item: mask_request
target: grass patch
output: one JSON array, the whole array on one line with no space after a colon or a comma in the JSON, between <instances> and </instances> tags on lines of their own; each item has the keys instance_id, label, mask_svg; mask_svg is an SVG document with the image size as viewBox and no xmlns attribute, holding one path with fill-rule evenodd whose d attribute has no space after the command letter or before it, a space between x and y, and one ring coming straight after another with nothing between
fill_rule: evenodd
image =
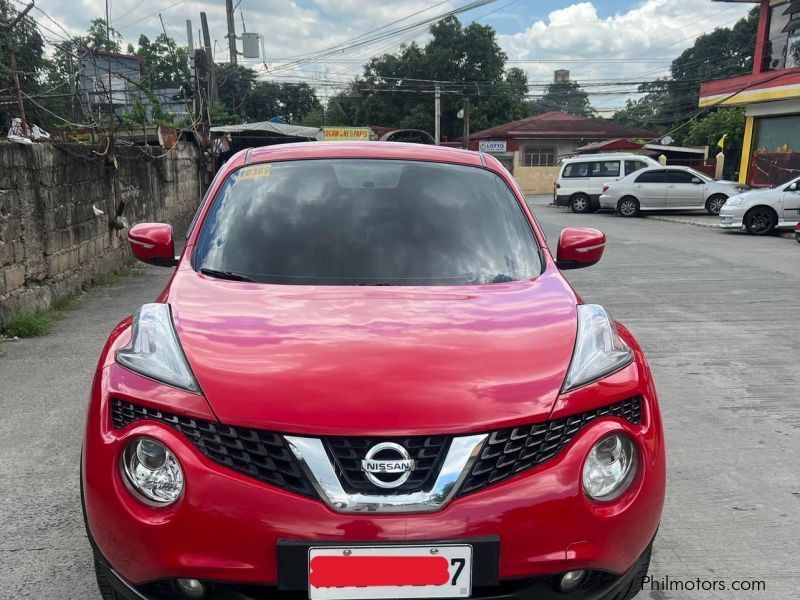
<instances>
[{"instance_id":1,"label":"grass patch","mask_svg":"<svg viewBox=\"0 0 800 600\"><path fill-rule=\"evenodd\" d=\"M96 288L113 286L130 276L141 275L142 271L132 266L126 266L116 272L96 275L82 290L69 295L56 297L51 304L50 309L41 309L16 316L0 328L0 336L11 338L17 337L22 338L36 337L47 334L59 319L63 317L65 313L77 307L83 292Z\"/></svg>"},{"instance_id":2,"label":"grass patch","mask_svg":"<svg viewBox=\"0 0 800 600\"><path fill-rule=\"evenodd\" d=\"M55 322L54 311L48 310L38 310L36 311L22 314L14 318L2 327L2 334L9 337L34 337L44 335L51 329Z\"/></svg>"},{"instance_id":3,"label":"grass patch","mask_svg":"<svg viewBox=\"0 0 800 600\"><path fill-rule=\"evenodd\" d=\"M89 288L96 287L109 287L115 285L124 279L131 276L137 276L142 274L142 270L134 266L126 266L119 270L111 273L99 274L93 277L89 286Z\"/></svg>"}]
</instances>

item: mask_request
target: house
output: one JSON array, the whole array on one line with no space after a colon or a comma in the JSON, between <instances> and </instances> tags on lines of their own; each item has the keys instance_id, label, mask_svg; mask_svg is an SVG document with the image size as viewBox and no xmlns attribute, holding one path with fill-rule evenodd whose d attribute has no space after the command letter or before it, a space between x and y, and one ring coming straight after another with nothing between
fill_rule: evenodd
<instances>
[{"instance_id":1,"label":"house","mask_svg":"<svg viewBox=\"0 0 800 600\"><path fill-rule=\"evenodd\" d=\"M139 90L143 80L145 63L143 58L133 55L116 53L94 48L80 48L78 52L80 72L79 87L84 101L93 114L108 113L110 104L115 114L120 115L124 114L127 108L133 104L133 98L141 96Z\"/></svg>"},{"instance_id":2,"label":"house","mask_svg":"<svg viewBox=\"0 0 800 600\"><path fill-rule=\"evenodd\" d=\"M714 0L728 2L735 1L760 4L760 16L754 53L753 70L751 74L703 83L700 89L700 106L706 108L717 106L741 106L746 108L746 120L740 171L740 182L758 186L774 186L800 175L800 2L781 0Z\"/></svg>"},{"instance_id":3,"label":"house","mask_svg":"<svg viewBox=\"0 0 800 600\"><path fill-rule=\"evenodd\" d=\"M95 48L82 47L78 50L80 74L78 87L82 97L82 103L95 115L109 113L109 104L117 118L127 114L132 110L137 100L144 106L148 113L148 118L152 118L151 98L156 100L164 111L172 113L178 118L188 116L187 101L183 99L180 83L170 87L160 87L147 91L145 78L147 66L144 58L134 55L111 52Z\"/></svg>"},{"instance_id":4,"label":"house","mask_svg":"<svg viewBox=\"0 0 800 600\"><path fill-rule=\"evenodd\" d=\"M469 148L494 154L513 174L526 194L551 193L557 177L559 160L576 153L578 149L592 143L631 138L650 140L657 138L657 134L646 130L628 127L608 120L578 116L560 112L549 112L500 125L470 134Z\"/></svg>"}]
</instances>

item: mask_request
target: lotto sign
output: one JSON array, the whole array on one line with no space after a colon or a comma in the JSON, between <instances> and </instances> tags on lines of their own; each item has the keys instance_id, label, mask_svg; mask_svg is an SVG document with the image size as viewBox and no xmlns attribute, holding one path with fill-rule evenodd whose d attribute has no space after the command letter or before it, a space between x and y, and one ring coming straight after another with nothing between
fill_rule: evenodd
<instances>
[{"instance_id":1,"label":"lotto sign","mask_svg":"<svg viewBox=\"0 0 800 600\"><path fill-rule=\"evenodd\" d=\"M492 153L505 153L507 150L507 141L480 141L479 144L479 150L483 152Z\"/></svg>"},{"instance_id":2,"label":"lotto sign","mask_svg":"<svg viewBox=\"0 0 800 600\"><path fill-rule=\"evenodd\" d=\"M343 141L348 140L369 141L371 133L370 129L366 127L324 127L323 132L325 141Z\"/></svg>"}]
</instances>

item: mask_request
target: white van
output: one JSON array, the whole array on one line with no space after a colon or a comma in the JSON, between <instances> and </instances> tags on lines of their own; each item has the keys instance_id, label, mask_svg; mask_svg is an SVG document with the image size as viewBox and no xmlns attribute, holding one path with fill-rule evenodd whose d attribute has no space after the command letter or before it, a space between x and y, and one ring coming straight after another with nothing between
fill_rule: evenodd
<instances>
[{"instance_id":1,"label":"white van","mask_svg":"<svg viewBox=\"0 0 800 600\"><path fill-rule=\"evenodd\" d=\"M602 193L604 184L619 180L635 171L652 166L662 166L657 161L649 157L630 153L608 153L585 155L564 159L560 165L559 175L554 190L554 203L560 206L569 206L573 212L580 213L594 212L600 208L599 198Z\"/></svg>"}]
</instances>

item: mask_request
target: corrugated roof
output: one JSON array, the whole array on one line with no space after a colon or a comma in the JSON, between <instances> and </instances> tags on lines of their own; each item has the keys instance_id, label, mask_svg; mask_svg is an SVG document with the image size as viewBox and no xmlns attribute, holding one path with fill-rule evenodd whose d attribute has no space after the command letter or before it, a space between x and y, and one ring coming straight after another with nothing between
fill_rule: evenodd
<instances>
[{"instance_id":1,"label":"corrugated roof","mask_svg":"<svg viewBox=\"0 0 800 600\"><path fill-rule=\"evenodd\" d=\"M562 112L549 112L504 124L470 134L470 139L530 137L549 138L587 138L602 139L625 138L642 138L651 139L657 137L656 133L642 129L629 127L604 119L592 118L573 115Z\"/></svg>"}]
</instances>

